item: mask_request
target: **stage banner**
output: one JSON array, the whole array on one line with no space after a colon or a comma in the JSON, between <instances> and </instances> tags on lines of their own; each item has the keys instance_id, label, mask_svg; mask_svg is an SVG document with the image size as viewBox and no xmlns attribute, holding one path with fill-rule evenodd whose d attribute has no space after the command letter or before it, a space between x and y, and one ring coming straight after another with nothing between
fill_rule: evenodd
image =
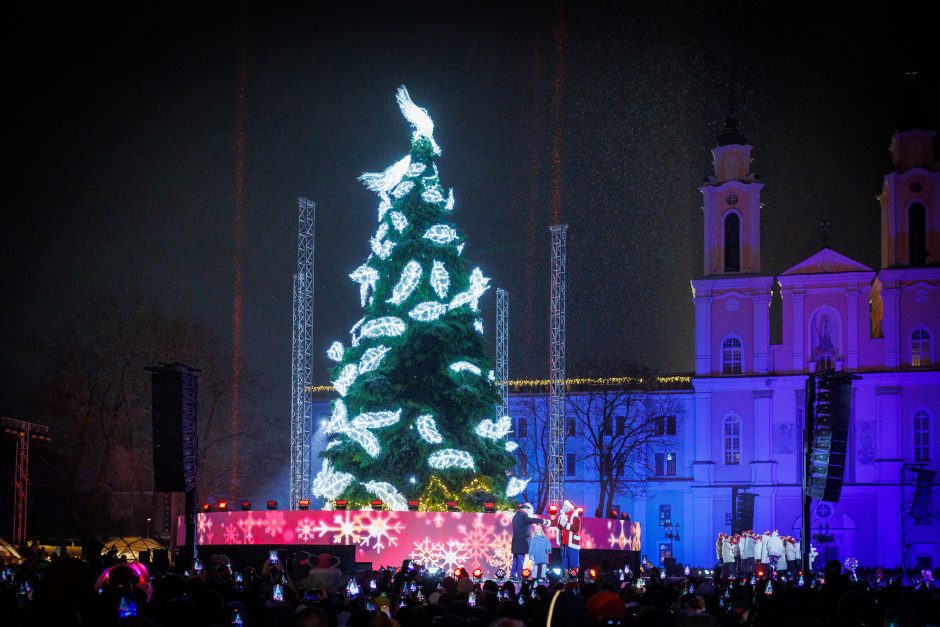
<instances>
[{"instance_id":1,"label":"stage banner","mask_svg":"<svg viewBox=\"0 0 940 627\"><path fill-rule=\"evenodd\" d=\"M197 514L197 541L199 545L355 545L357 562L371 562L375 568L383 565L400 566L405 559L412 559L427 567L433 566L449 571L459 566L469 569L482 568L486 576L492 576L499 567L508 570L511 565L512 512L484 513L376 511L296 511L266 510L204 513ZM598 519L584 517L581 528L581 548L623 551L640 550L640 524L620 519ZM556 529L549 527L547 534L557 548ZM180 524L179 544L185 543Z\"/></svg>"}]
</instances>

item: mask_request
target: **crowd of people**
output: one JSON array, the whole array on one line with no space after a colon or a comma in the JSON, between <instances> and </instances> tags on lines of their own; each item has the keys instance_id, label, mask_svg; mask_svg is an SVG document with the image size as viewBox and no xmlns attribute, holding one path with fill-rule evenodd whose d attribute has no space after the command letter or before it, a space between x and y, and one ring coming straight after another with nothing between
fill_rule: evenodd
<instances>
[{"instance_id":1,"label":"crowd of people","mask_svg":"<svg viewBox=\"0 0 940 627\"><path fill-rule=\"evenodd\" d=\"M722 575L726 577L746 576L755 573L759 567L763 566L767 569L794 575L800 570L801 548L799 539L791 536L782 535L776 530L765 530L762 535L750 530L735 534L719 533L716 542L716 556Z\"/></svg>"},{"instance_id":2,"label":"crowd of people","mask_svg":"<svg viewBox=\"0 0 940 627\"><path fill-rule=\"evenodd\" d=\"M14 627L128 626L161 627L241 626L246 627L493 627L592 626L679 627L712 626L920 627L940 624L940 593L926 574L916 585L874 570L870 581L843 573L838 562L830 562L819 576L800 578L769 574L763 577L728 577L695 568L689 577L667 577L656 568L645 568L635 577L625 577L624 570L603 564L580 571L580 576L566 582L539 583L527 578L519 582L474 579L466 573L442 577L408 561L399 568L343 573L335 556L300 553L285 556L283 550L257 565L236 565L225 555L207 556L189 571L156 573L135 562L96 564L76 558L30 559L2 569L0 588L0 623Z\"/></svg>"}]
</instances>

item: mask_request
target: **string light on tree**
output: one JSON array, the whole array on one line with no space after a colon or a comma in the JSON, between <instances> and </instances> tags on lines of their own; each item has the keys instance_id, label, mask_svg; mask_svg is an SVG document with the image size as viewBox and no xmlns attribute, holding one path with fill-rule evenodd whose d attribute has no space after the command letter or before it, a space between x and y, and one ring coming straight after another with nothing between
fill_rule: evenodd
<instances>
[{"instance_id":1,"label":"string light on tree","mask_svg":"<svg viewBox=\"0 0 940 627\"><path fill-rule=\"evenodd\" d=\"M352 421L353 428L375 429L389 426L399 422L402 409L395 411L364 412L356 416Z\"/></svg>"},{"instance_id":2,"label":"string light on tree","mask_svg":"<svg viewBox=\"0 0 940 627\"><path fill-rule=\"evenodd\" d=\"M506 441L505 446L505 450L510 453L512 453L517 450L519 446L516 442L512 441Z\"/></svg>"},{"instance_id":3,"label":"string light on tree","mask_svg":"<svg viewBox=\"0 0 940 627\"><path fill-rule=\"evenodd\" d=\"M339 378L333 381L332 382L334 387L341 396L345 396L348 390L348 387L354 382L357 377L357 366L354 364L347 364L342 370Z\"/></svg>"},{"instance_id":4,"label":"string light on tree","mask_svg":"<svg viewBox=\"0 0 940 627\"><path fill-rule=\"evenodd\" d=\"M445 210L449 212L453 210L455 202L454 197L453 189L451 188L448 195L445 206Z\"/></svg>"},{"instance_id":5,"label":"string light on tree","mask_svg":"<svg viewBox=\"0 0 940 627\"><path fill-rule=\"evenodd\" d=\"M397 211L393 211L390 215L390 217L393 227L400 233L404 231L407 227L409 223L406 217L402 213Z\"/></svg>"},{"instance_id":6,"label":"string light on tree","mask_svg":"<svg viewBox=\"0 0 940 627\"><path fill-rule=\"evenodd\" d=\"M408 171L411 164L411 155L408 155L403 158L380 173L364 173L358 179L369 189L380 195L386 194L396 187Z\"/></svg>"},{"instance_id":7,"label":"string light on tree","mask_svg":"<svg viewBox=\"0 0 940 627\"><path fill-rule=\"evenodd\" d=\"M367 302L370 291L374 291L376 285L379 278L378 271L367 264L363 264L348 276L360 285L360 291L361 307L366 307Z\"/></svg>"},{"instance_id":8,"label":"string light on tree","mask_svg":"<svg viewBox=\"0 0 940 627\"><path fill-rule=\"evenodd\" d=\"M403 510L407 509L407 501L393 485L386 482L369 481L363 484L368 491L380 499L393 510Z\"/></svg>"},{"instance_id":9,"label":"string light on tree","mask_svg":"<svg viewBox=\"0 0 940 627\"><path fill-rule=\"evenodd\" d=\"M483 333L484 335L484 328L482 319L478 319L480 318L474 320L473 324L476 331L482 335Z\"/></svg>"},{"instance_id":10,"label":"string light on tree","mask_svg":"<svg viewBox=\"0 0 940 627\"><path fill-rule=\"evenodd\" d=\"M444 198L442 190L439 186L434 186L422 192L422 199L429 203L437 203L444 202Z\"/></svg>"},{"instance_id":11,"label":"string light on tree","mask_svg":"<svg viewBox=\"0 0 940 627\"><path fill-rule=\"evenodd\" d=\"M484 419L475 427L475 433L481 437L496 440L500 439L509 434L512 429L511 416L505 415L494 421L490 419Z\"/></svg>"},{"instance_id":12,"label":"string light on tree","mask_svg":"<svg viewBox=\"0 0 940 627\"><path fill-rule=\"evenodd\" d=\"M334 499L342 493L355 479L353 475L335 470L329 460L324 459L321 465L321 469L313 481L311 490L313 495L328 500Z\"/></svg>"},{"instance_id":13,"label":"string light on tree","mask_svg":"<svg viewBox=\"0 0 940 627\"><path fill-rule=\"evenodd\" d=\"M489 284L490 278L484 276L478 267L471 272L470 279L470 287L465 291L461 292L454 296L449 306L450 310L465 305L469 305L472 310L478 310L478 300L489 288Z\"/></svg>"},{"instance_id":14,"label":"string light on tree","mask_svg":"<svg viewBox=\"0 0 940 627\"><path fill-rule=\"evenodd\" d=\"M386 336L389 337L396 337L402 335L405 331L406 325L400 318L390 316L374 319L361 325L360 337L374 338Z\"/></svg>"},{"instance_id":15,"label":"string light on tree","mask_svg":"<svg viewBox=\"0 0 940 627\"><path fill-rule=\"evenodd\" d=\"M415 162L410 164L410 165L406 172L405 176L410 177L416 177L421 175L426 169L426 164L421 162Z\"/></svg>"}]
</instances>

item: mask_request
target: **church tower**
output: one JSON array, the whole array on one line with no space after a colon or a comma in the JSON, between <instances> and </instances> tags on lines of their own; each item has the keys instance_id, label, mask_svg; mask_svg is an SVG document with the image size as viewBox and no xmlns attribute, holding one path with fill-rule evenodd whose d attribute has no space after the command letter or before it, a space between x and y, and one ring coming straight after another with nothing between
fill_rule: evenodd
<instances>
[{"instance_id":1,"label":"church tower","mask_svg":"<svg viewBox=\"0 0 940 627\"><path fill-rule=\"evenodd\" d=\"M692 281L693 297L696 309L696 374L700 376L722 376L767 373L769 368L769 308L772 285L772 277L760 276L760 192L763 186L750 169L752 147L733 116L729 116L717 138L717 146L712 150L714 170L700 189L704 198L704 277Z\"/></svg>"},{"instance_id":2,"label":"church tower","mask_svg":"<svg viewBox=\"0 0 940 627\"><path fill-rule=\"evenodd\" d=\"M760 274L760 193L763 186L750 171L752 145L748 145L746 136L738 128L738 120L729 115L712 151L714 171L700 190L704 197L704 276L752 274Z\"/></svg>"}]
</instances>

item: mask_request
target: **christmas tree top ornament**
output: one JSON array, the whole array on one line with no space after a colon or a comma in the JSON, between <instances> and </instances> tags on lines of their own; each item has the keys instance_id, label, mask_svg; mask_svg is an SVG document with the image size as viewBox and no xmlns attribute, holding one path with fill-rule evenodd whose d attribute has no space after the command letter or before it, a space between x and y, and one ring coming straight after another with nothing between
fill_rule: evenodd
<instances>
[{"instance_id":1,"label":"christmas tree top ornament","mask_svg":"<svg viewBox=\"0 0 940 627\"><path fill-rule=\"evenodd\" d=\"M333 385L340 397L333 401L333 414L325 430L329 437L320 471L313 482L313 494L328 502L342 498L361 508L377 497L393 509L407 509L407 501L420 499L422 510L445 510L447 500L458 500L463 511L481 511L484 502L495 501L505 510L527 481L511 476L515 443L509 440L511 417L498 414L500 400L492 378L482 374L491 371L492 360L485 350L478 301L488 291L490 279L462 256L466 239L453 222L454 193L442 187L435 158L442 153L433 136L434 123L426 110L416 105L402 86L396 97L402 113L413 129L409 154L379 173L364 173L359 180L379 197L378 229L368 242L369 256L350 276L358 288L361 312L351 330L349 346L333 341L327 355L338 364L331 369Z\"/></svg>"}]
</instances>

